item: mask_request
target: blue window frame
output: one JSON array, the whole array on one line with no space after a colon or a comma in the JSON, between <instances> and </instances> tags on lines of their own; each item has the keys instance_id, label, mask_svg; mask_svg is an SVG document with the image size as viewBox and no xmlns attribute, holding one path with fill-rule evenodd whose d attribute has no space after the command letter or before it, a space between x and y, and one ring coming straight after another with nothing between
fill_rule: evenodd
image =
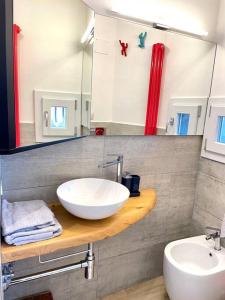
<instances>
[{"instance_id":1,"label":"blue window frame","mask_svg":"<svg viewBox=\"0 0 225 300\"><path fill-rule=\"evenodd\" d=\"M178 113L177 118L177 135L185 136L188 135L189 124L190 118L190 114L184 113Z\"/></svg>"},{"instance_id":2,"label":"blue window frame","mask_svg":"<svg viewBox=\"0 0 225 300\"><path fill-rule=\"evenodd\" d=\"M218 119L218 127L217 138L217 142L225 144L225 116L219 116Z\"/></svg>"}]
</instances>

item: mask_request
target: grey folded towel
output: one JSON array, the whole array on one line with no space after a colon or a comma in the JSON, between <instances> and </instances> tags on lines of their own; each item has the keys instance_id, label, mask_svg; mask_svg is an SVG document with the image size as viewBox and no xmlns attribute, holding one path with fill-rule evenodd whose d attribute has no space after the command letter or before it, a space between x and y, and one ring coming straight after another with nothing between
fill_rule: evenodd
<instances>
[{"instance_id":1,"label":"grey folded towel","mask_svg":"<svg viewBox=\"0 0 225 300\"><path fill-rule=\"evenodd\" d=\"M34 230L30 231L23 231L8 235L4 237L7 244L12 245L16 245L16 246L39 241L50 239L59 236L62 232L62 227L56 219L54 220L56 225L47 226L49 227Z\"/></svg>"},{"instance_id":2,"label":"grey folded towel","mask_svg":"<svg viewBox=\"0 0 225 300\"><path fill-rule=\"evenodd\" d=\"M29 231L49 226L55 224L54 219L54 215L52 211L48 208L45 202L41 200L37 200L25 201L11 203L6 200L3 200L2 205L2 232L3 236L10 235L10 234L22 231Z\"/></svg>"},{"instance_id":3,"label":"grey folded towel","mask_svg":"<svg viewBox=\"0 0 225 300\"><path fill-rule=\"evenodd\" d=\"M62 233L62 227L59 223L55 218L53 213L47 206L45 202L41 200L25 201L11 203L6 200L3 200L2 207L2 233L6 242L11 245L21 245L25 244L44 240L52 238L58 236Z\"/></svg>"}]
</instances>

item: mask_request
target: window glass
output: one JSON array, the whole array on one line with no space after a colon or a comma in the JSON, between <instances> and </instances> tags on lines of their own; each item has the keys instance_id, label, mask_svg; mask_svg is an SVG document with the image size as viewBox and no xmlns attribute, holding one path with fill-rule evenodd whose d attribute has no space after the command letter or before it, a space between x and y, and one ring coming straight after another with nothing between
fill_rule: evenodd
<instances>
[{"instance_id":1,"label":"window glass","mask_svg":"<svg viewBox=\"0 0 225 300\"><path fill-rule=\"evenodd\" d=\"M177 118L178 118L177 127L177 135L188 135L188 131L190 118L190 114L184 113L178 113Z\"/></svg>"},{"instance_id":2,"label":"window glass","mask_svg":"<svg viewBox=\"0 0 225 300\"><path fill-rule=\"evenodd\" d=\"M54 106L52 107L51 108L51 128L56 129L66 129L67 127L67 109L66 107L58 106Z\"/></svg>"},{"instance_id":3,"label":"window glass","mask_svg":"<svg viewBox=\"0 0 225 300\"><path fill-rule=\"evenodd\" d=\"M218 119L218 129L217 138L217 142L225 144L225 116L219 116Z\"/></svg>"}]
</instances>

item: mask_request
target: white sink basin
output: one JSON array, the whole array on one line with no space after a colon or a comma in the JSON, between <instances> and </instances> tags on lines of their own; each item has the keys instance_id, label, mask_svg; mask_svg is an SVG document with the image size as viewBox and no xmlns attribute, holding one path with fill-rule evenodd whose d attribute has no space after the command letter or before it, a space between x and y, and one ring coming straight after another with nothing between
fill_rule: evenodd
<instances>
[{"instance_id":1,"label":"white sink basin","mask_svg":"<svg viewBox=\"0 0 225 300\"><path fill-rule=\"evenodd\" d=\"M65 183L58 187L57 192L58 197L61 203L65 209L75 216L85 219L94 220L103 219L111 216L115 214L124 204L129 198L130 194L129 190L124 186L116 182L111 181L103 179L87 178L73 180Z\"/></svg>"}]
</instances>

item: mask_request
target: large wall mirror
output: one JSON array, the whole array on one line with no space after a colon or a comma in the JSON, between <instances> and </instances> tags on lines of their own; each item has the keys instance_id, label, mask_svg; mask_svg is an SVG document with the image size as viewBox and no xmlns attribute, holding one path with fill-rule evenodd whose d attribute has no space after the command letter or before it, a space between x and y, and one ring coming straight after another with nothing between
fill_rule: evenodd
<instances>
[{"instance_id":1,"label":"large wall mirror","mask_svg":"<svg viewBox=\"0 0 225 300\"><path fill-rule=\"evenodd\" d=\"M91 110L91 128L101 128L106 135L142 135L147 134L170 135L202 135L203 131L207 104L210 92L216 48L215 44L198 38L172 32L160 30L144 25L120 19L96 15L94 53L92 97ZM124 43L127 47L126 53L122 53Z\"/></svg>"},{"instance_id":2,"label":"large wall mirror","mask_svg":"<svg viewBox=\"0 0 225 300\"><path fill-rule=\"evenodd\" d=\"M1 33L3 43L2 47L7 54L1 57L4 67L0 73L2 87L1 116L6 124L11 126L9 139L13 140L9 148L17 148L33 145L37 146L83 136L92 135L203 135L207 104L210 92L216 48L216 44L191 36L167 31L147 25L118 18L98 15L80 0L0 0L1 10ZM5 117L10 112L10 120ZM1 130L1 140L5 136ZM15 136L14 140L10 137Z\"/></svg>"},{"instance_id":3,"label":"large wall mirror","mask_svg":"<svg viewBox=\"0 0 225 300\"><path fill-rule=\"evenodd\" d=\"M67 138L78 137L86 134L82 125L82 102L90 101L91 95L92 53L91 48L87 58L85 50L93 38L93 31L88 28L94 19L94 12L90 9L80 0L14 0L14 31L17 30L18 79L18 93L20 145L27 145L54 141ZM82 96L82 88L84 88L84 100ZM87 123L87 116L84 123ZM85 68L88 63L88 69Z\"/></svg>"},{"instance_id":4,"label":"large wall mirror","mask_svg":"<svg viewBox=\"0 0 225 300\"><path fill-rule=\"evenodd\" d=\"M1 115L5 129L1 131L0 148L1 153L14 152L32 148L88 135L89 131L90 115L85 113L86 109L90 112L93 49L91 45L94 41L94 12L81 0L0 0L1 20L1 45L5 52L5 57L1 56L1 76L3 89L1 89Z\"/></svg>"}]
</instances>

